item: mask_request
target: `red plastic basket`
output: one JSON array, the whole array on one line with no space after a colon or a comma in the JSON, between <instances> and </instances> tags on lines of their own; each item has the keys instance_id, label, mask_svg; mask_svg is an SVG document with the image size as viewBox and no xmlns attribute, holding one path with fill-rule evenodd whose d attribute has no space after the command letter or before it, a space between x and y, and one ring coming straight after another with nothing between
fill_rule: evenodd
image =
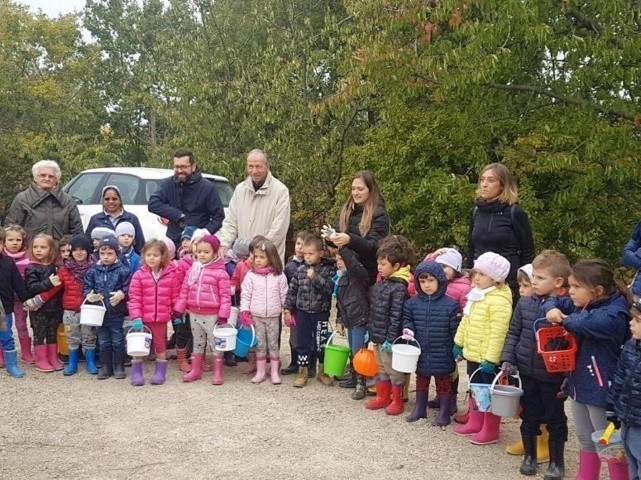
<instances>
[{"instance_id":1,"label":"red plastic basket","mask_svg":"<svg viewBox=\"0 0 641 480\"><path fill-rule=\"evenodd\" d=\"M561 326L545 326L538 329L536 333L538 353L542 355L546 369L550 373L561 373L574 371L576 367L576 354L578 347L576 339L572 334L568 332ZM545 351L545 348L551 339L564 337L568 343L569 348L565 350Z\"/></svg>"}]
</instances>

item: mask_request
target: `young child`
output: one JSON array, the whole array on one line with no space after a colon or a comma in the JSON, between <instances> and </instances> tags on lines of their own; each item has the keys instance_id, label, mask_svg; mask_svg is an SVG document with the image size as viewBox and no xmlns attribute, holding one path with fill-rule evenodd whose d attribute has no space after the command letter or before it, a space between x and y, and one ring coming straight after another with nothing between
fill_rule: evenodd
<instances>
[{"instance_id":1,"label":"young child","mask_svg":"<svg viewBox=\"0 0 641 480\"><path fill-rule=\"evenodd\" d=\"M192 237L194 233L197 229L193 226L186 226L183 230L181 237L181 245L178 251L178 258L181 259L186 255L192 254Z\"/></svg>"},{"instance_id":2,"label":"young child","mask_svg":"<svg viewBox=\"0 0 641 480\"><path fill-rule=\"evenodd\" d=\"M57 292L37 310L30 313L31 324L34 334L34 348L36 355L35 367L37 371L46 372L60 371L64 368L58 358L57 345L57 332L58 326L62 321L63 311L60 292ZM33 239L29 253L32 262L25 268L25 284L31 297L44 293L61 285L57 264L59 253L56 243L50 235L38 234Z\"/></svg>"},{"instance_id":3,"label":"young child","mask_svg":"<svg viewBox=\"0 0 641 480\"><path fill-rule=\"evenodd\" d=\"M629 475L632 480L639 480L641 476L641 413L639 409L638 399L641 398L641 302L636 302L631 309L630 330L632 338L626 342L619 358L617 371L615 373L609 395L609 403L613 405L615 414L621 422L621 430L627 459L629 467Z\"/></svg>"},{"instance_id":4,"label":"young child","mask_svg":"<svg viewBox=\"0 0 641 480\"><path fill-rule=\"evenodd\" d=\"M92 256L94 261L97 262L100 258L98 248L99 250L99 244L102 239L110 236L114 236L114 230L107 227L95 227L91 232L91 238L93 249Z\"/></svg>"},{"instance_id":5,"label":"young child","mask_svg":"<svg viewBox=\"0 0 641 480\"><path fill-rule=\"evenodd\" d=\"M14 301L16 296L22 301L28 300L29 295L22 277L13 259L6 255L5 244L7 233L4 229L0 229L0 300L5 313L4 329L0 329L0 356L8 374L18 378L24 376L24 372L18 367L17 356L12 330L14 305Z\"/></svg>"},{"instance_id":6,"label":"young child","mask_svg":"<svg viewBox=\"0 0 641 480\"><path fill-rule=\"evenodd\" d=\"M144 325L150 329L152 336L152 340L156 354L156 363L155 372L151 380L152 385L164 385L167 370L166 349L167 324L172 318L173 306L181 285L177 283L174 264L170 260L170 256L166 244L160 240L147 241L142 250L142 267L133 274L129 288L129 313L133 321L133 330L142 330ZM144 382L142 358L136 358L132 361L131 382L132 386L143 386Z\"/></svg>"},{"instance_id":7,"label":"young child","mask_svg":"<svg viewBox=\"0 0 641 480\"><path fill-rule=\"evenodd\" d=\"M70 257L71 253L71 246L70 244L71 236L65 234L60 240L58 245L60 253L60 261L62 262L66 259Z\"/></svg>"},{"instance_id":8,"label":"young child","mask_svg":"<svg viewBox=\"0 0 641 480\"><path fill-rule=\"evenodd\" d=\"M137 271L141 265L141 256L134 251L135 233L135 228L130 222L119 222L115 230L115 235L118 241L122 255L125 257L129 266L131 274Z\"/></svg>"},{"instance_id":9,"label":"young child","mask_svg":"<svg viewBox=\"0 0 641 480\"><path fill-rule=\"evenodd\" d=\"M463 312L463 318L457 330L454 340L453 358L467 360L467 372L470 376L479 368L481 370L474 375L474 382L490 384L494 379L496 367L499 362L512 312L512 293L505 281L510 270L509 260L493 252L486 252L477 258L474 264L474 287L468 295L468 301ZM453 429L456 435L471 436L471 443L482 445L498 442L501 417L489 412L482 412L475 409L474 401L471 397L468 422Z\"/></svg>"},{"instance_id":10,"label":"young child","mask_svg":"<svg viewBox=\"0 0 641 480\"><path fill-rule=\"evenodd\" d=\"M231 279L238 263L247 259L250 253L249 248L251 240L244 237L239 237L234 242L231 249L228 250L225 259L225 268Z\"/></svg>"},{"instance_id":11,"label":"young child","mask_svg":"<svg viewBox=\"0 0 641 480\"><path fill-rule=\"evenodd\" d=\"M376 397L366 402L365 407L373 410L385 408L388 415L398 415L404 412L403 393L405 375L393 369L391 347L395 339L401 335L403 303L409 298L407 286L410 279L410 267L413 253L409 243L403 236L394 235L384 238L380 243L377 252L378 273L382 277L370 289L370 311L368 327L369 339L373 342L379 369L376 380Z\"/></svg>"},{"instance_id":12,"label":"young child","mask_svg":"<svg viewBox=\"0 0 641 480\"><path fill-rule=\"evenodd\" d=\"M569 374L568 391L572 399L571 403L576 435L579 441L579 473L577 478L586 479L598 478L601 464L591 437L594 431L607 428L608 423L606 409L608 403L607 398L622 346L629 339L629 293L625 287L617 285L611 268L605 261L597 259L581 261L574 265L569 279L570 299L558 297L544 304L549 322L563 325L566 330L576 336L579 346L576 356L576 369ZM627 464L608 464L610 479L615 480L627 479Z\"/></svg>"},{"instance_id":13,"label":"young child","mask_svg":"<svg viewBox=\"0 0 641 480\"><path fill-rule=\"evenodd\" d=\"M225 324L229 317L231 308L230 281L224 267L224 261L218 257L220 242L218 238L212 235L205 235L196 245L196 258L183 282L179 296L175 304L174 310L181 315L188 309L191 315L190 321L194 345L193 350L191 371L183 376L183 381L192 382L201 378L203 359L208 341L212 348L214 344L213 331L216 324ZM212 385L220 385L224 384L223 373L224 353L214 350L214 371L212 379Z\"/></svg>"},{"instance_id":14,"label":"young child","mask_svg":"<svg viewBox=\"0 0 641 480\"><path fill-rule=\"evenodd\" d=\"M521 436L525 454L519 472L524 475L535 475L537 471L540 429L542 424L546 424L549 434L548 445L544 448L549 451L550 461L545 477L548 480L562 479L564 475L564 447L568 436L567 419L564 410L564 398L557 398L564 379L563 374L548 373L542 357L539 353L534 328L536 320L544 316L542 305L548 298L563 295L571 270L570 265L565 255L551 250L544 250L533 260L528 277L532 279L533 295L524 295L522 274L527 276L522 266L517 277L521 291L521 296L517 304L509 327L501 357L503 373L514 374L518 369L524 394L521 398Z\"/></svg>"},{"instance_id":15,"label":"young child","mask_svg":"<svg viewBox=\"0 0 641 480\"><path fill-rule=\"evenodd\" d=\"M257 372L251 381L256 384L264 382L266 376L266 357L268 349L270 354L271 382L275 385L282 383L279 373L280 362L279 351L280 318L288 287L278 250L272 242L266 239L253 246L253 269L246 275L241 288L240 318L243 325L248 326L255 325L258 342L256 349Z\"/></svg>"},{"instance_id":16,"label":"young child","mask_svg":"<svg viewBox=\"0 0 641 480\"><path fill-rule=\"evenodd\" d=\"M517 281L519 288L519 293L520 297L526 296L529 297L535 294L535 290L532 284L533 270L532 264L526 264L518 269L517 274Z\"/></svg>"},{"instance_id":17,"label":"young child","mask_svg":"<svg viewBox=\"0 0 641 480\"><path fill-rule=\"evenodd\" d=\"M120 248L114 235L102 238L98 246L99 261L90 268L84 278L83 295L89 302L103 302L106 308L103 324L98 328L97 332L100 355L102 365L97 376L97 380L103 380L113 376L117 379L127 378L124 369L125 358L123 321L127 307L125 300L129 287L130 273L129 267L119 260L118 256Z\"/></svg>"},{"instance_id":18,"label":"young child","mask_svg":"<svg viewBox=\"0 0 641 480\"><path fill-rule=\"evenodd\" d=\"M324 354L322 347L325 342L328 329L333 287L332 278L335 273L335 265L331 260L323 258L324 248L323 238L315 234L310 234L304 242L303 249L305 262L298 267L291 281L284 306L285 322L287 326L296 325L296 348L299 368L298 375L294 382L294 387L301 388L307 385L310 356L310 345L313 341L319 363L317 373L317 380L327 386L332 386L333 381L324 371ZM294 310L296 317L291 317Z\"/></svg>"},{"instance_id":19,"label":"young child","mask_svg":"<svg viewBox=\"0 0 641 480\"><path fill-rule=\"evenodd\" d=\"M13 260L23 279L26 267L30 262L27 248L25 231L20 225L10 225L4 228L6 239L4 243L4 255ZM17 329L21 353L21 358L23 362L33 364L35 360L32 354L31 349L32 342L27 325L27 313L21 301L16 298L14 303L13 312L13 321ZM5 365L2 356L2 351L0 348L0 367Z\"/></svg>"},{"instance_id":20,"label":"young child","mask_svg":"<svg viewBox=\"0 0 641 480\"><path fill-rule=\"evenodd\" d=\"M403 338L407 340L416 339L422 349L416 371L416 404L413 411L407 418L407 422L414 422L427 416L427 400L430 377L434 375L439 403L439 414L431 425L443 427L450 424L452 394L451 375L456 367L452 354L453 342L460 320L460 309L457 301L446 295L448 280L443 268L439 263L429 261L418 264L415 273L417 296L411 298L405 302L403 309Z\"/></svg>"}]
</instances>

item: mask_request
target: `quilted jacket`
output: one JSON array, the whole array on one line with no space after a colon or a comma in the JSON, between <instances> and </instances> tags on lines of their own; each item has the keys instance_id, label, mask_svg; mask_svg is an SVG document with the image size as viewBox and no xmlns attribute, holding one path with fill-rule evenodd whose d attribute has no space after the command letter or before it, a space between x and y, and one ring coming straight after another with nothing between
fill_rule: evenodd
<instances>
[{"instance_id":1,"label":"quilted jacket","mask_svg":"<svg viewBox=\"0 0 641 480\"><path fill-rule=\"evenodd\" d=\"M129 266L120 261L117 261L110 265L105 265L100 262L96 263L90 268L85 277L83 287L83 296L86 297L91 291L102 294L104 298L104 304L106 308L105 319L113 318L118 319L123 318L127 310L127 302L124 300L114 307L109 304L110 293L120 291L127 295L129 286L130 272Z\"/></svg>"},{"instance_id":2,"label":"quilted jacket","mask_svg":"<svg viewBox=\"0 0 641 480\"><path fill-rule=\"evenodd\" d=\"M641 427L641 341L632 339L626 342L619 358L617 370L614 377L609 395L609 403L614 405L614 410L617 416L626 426Z\"/></svg>"},{"instance_id":3,"label":"quilted jacket","mask_svg":"<svg viewBox=\"0 0 641 480\"><path fill-rule=\"evenodd\" d=\"M58 273L58 266L53 264L49 265L45 265L38 263L30 263L25 270L25 284L31 297L48 291L55 288L49 279L50 276ZM59 288L54 296L47 301L40 309L41 312L62 311L62 295Z\"/></svg>"},{"instance_id":4,"label":"quilted jacket","mask_svg":"<svg viewBox=\"0 0 641 480\"><path fill-rule=\"evenodd\" d=\"M401 333L402 327L402 320L403 304L409 297L407 289L408 281L410 276L408 267L400 270L398 274L382 280L374 284L370 289L370 314L368 324L369 335L372 342L376 344L381 344L388 340L391 344Z\"/></svg>"},{"instance_id":5,"label":"quilted jacket","mask_svg":"<svg viewBox=\"0 0 641 480\"><path fill-rule=\"evenodd\" d=\"M187 310L193 313L207 315L212 315L216 314L220 318L228 319L231 311L230 279L226 272L223 260L218 259L204 266L203 266L196 280L190 284L190 274L197 262L192 265L192 269L188 272L183 281L180 293L173 309L182 314Z\"/></svg>"},{"instance_id":6,"label":"quilted jacket","mask_svg":"<svg viewBox=\"0 0 641 480\"><path fill-rule=\"evenodd\" d=\"M63 293L62 298L62 305L64 309L76 312L80 311L80 307L84 300L83 291L83 283L75 278L65 266L61 266L58 272L58 275L61 281Z\"/></svg>"},{"instance_id":7,"label":"quilted jacket","mask_svg":"<svg viewBox=\"0 0 641 480\"><path fill-rule=\"evenodd\" d=\"M367 270L360 261L355 252L348 247L340 247L339 252L346 266L346 273L337 280L338 293L337 294L338 321L349 329L357 326L366 325L369 314L369 274Z\"/></svg>"},{"instance_id":8,"label":"quilted jacket","mask_svg":"<svg viewBox=\"0 0 641 480\"><path fill-rule=\"evenodd\" d=\"M274 317L280 317L288 288L286 276L284 274L276 275L272 273L266 274L261 274L252 270L247 273L242 283L241 292L241 296L240 311L249 311L253 317L269 318Z\"/></svg>"},{"instance_id":9,"label":"quilted jacket","mask_svg":"<svg viewBox=\"0 0 641 480\"><path fill-rule=\"evenodd\" d=\"M173 307L181 287L176 274L176 267L171 262L160 271L158 279L154 278L152 271L148 266L144 265L132 275L129 290L129 314L132 319L141 318L144 323L166 323L171 320Z\"/></svg>"},{"instance_id":10,"label":"quilted jacket","mask_svg":"<svg viewBox=\"0 0 641 480\"><path fill-rule=\"evenodd\" d=\"M323 258L320 262L312 267L316 273L311 280L307 277L307 269L311 267L306 262L300 265L290 283L288 292L286 298L284 308L291 311L298 310L308 313L314 313L329 312L331 308L331 304L333 288L332 278L336 271L335 264L330 260Z\"/></svg>"}]
</instances>

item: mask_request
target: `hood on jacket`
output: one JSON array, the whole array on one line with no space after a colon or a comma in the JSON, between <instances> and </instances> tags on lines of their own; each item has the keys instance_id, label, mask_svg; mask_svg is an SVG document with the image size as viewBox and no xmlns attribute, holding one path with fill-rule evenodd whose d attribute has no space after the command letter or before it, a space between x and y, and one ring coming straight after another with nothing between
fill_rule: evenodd
<instances>
[{"instance_id":1,"label":"hood on jacket","mask_svg":"<svg viewBox=\"0 0 641 480\"><path fill-rule=\"evenodd\" d=\"M396 278L404 280L407 284L409 284L411 279L411 276L410 265L402 267L397 271L395 272L388 278Z\"/></svg>"},{"instance_id":2,"label":"hood on jacket","mask_svg":"<svg viewBox=\"0 0 641 480\"><path fill-rule=\"evenodd\" d=\"M429 298L436 299L442 297L446 292L448 281L443 269L441 265L434 261L422 261L417 267L414 273L414 278L417 295L423 297L427 297L429 296L422 291L420 284L419 278L421 274L426 273L435 277L438 282L438 290Z\"/></svg>"},{"instance_id":3,"label":"hood on jacket","mask_svg":"<svg viewBox=\"0 0 641 480\"><path fill-rule=\"evenodd\" d=\"M202 180L202 174L200 170L201 169L196 169L195 171L190 178L190 179L185 182L180 182L174 175L173 179L174 183L178 184L182 183L185 185L191 185L196 183Z\"/></svg>"}]
</instances>

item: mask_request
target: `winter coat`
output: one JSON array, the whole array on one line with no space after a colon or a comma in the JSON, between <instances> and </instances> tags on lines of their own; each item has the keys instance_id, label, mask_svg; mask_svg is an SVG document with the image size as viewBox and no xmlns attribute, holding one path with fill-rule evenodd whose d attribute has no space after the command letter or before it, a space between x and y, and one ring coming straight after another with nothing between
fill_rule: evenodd
<instances>
[{"instance_id":1,"label":"winter coat","mask_svg":"<svg viewBox=\"0 0 641 480\"><path fill-rule=\"evenodd\" d=\"M421 347L421 353L418 363L416 373L425 376L442 376L451 374L455 369L455 363L452 353L454 344L453 339L460 321L460 309L457 302L446 295L447 279L441 266L434 262L421 262L414 273L417 295L404 302L403 309L403 328L408 328L414 332L414 337ZM439 286L437 291L432 295L428 295L420 288L419 275L427 273L437 278Z\"/></svg>"},{"instance_id":2,"label":"winter coat","mask_svg":"<svg viewBox=\"0 0 641 480\"><path fill-rule=\"evenodd\" d=\"M608 297L589 304L586 308L572 307L574 312L569 311L571 302L568 298L558 297L552 302L545 301L546 312L554 305L568 315L563 322L564 329L574 334L578 342L578 349L576 357L576 368L569 376L568 392L572 398L578 402L603 408L607 407L607 397L610 383L615 373L622 346L629 339L629 324L630 316L627 302L624 296L617 292Z\"/></svg>"},{"instance_id":3,"label":"winter coat","mask_svg":"<svg viewBox=\"0 0 641 480\"><path fill-rule=\"evenodd\" d=\"M231 310L230 280L225 270L224 262L219 259L203 266L198 277L194 282L190 284L190 278L191 270L188 272L183 281L180 293L174 306L174 310L181 314L188 310L193 313L204 315L217 315L222 319L229 319ZM191 267L194 268L196 261Z\"/></svg>"},{"instance_id":4,"label":"winter coat","mask_svg":"<svg viewBox=\"0 0 641 480\"><path fill-rule=\"evenodd\" d=\"M181 224L207 229L212 234L216 233L220 228L225 215L215 184L202 177L201 171L196 171L187 182L179 182L175 176L164 180L156 191L149 199L148 208L150 212L170 220L166 236L179 245L182 231ZM182 214L186 216L181 219Z\"/></svg>"},{"instance_id":5,"label":"winter coat","mask_svg":"<svg viewBox=\"0 0 641 480\"><path fill-rule=\"evenodd\" d=\"M304 259L300 259L294 255L286 264L284 268L284 273L286 277L289 285L296 271L304 261Z\"/></svg>"},{"instance_id":6,"label":"winter coat","mask_svg":"<svg viewBox=\"0 0 641 480\"><path fill-rule=\"evenodd\" d=\"M136 252L140 253L144 245L145 241L144 233L140 224L138 217L134 214L123 210L123 213L112 221L112 220L104 211L96 214L91 217L85 231L86 235L91 239L91 233L95 227L105 227L115 231L116 226L120 223L125 222L131 223L135 231L135 236L133 246Z\"/></svg>"},{"instance_id":7,"label":"winter coat","mask_svg":"<svg viewBox=\"0 0 641 480\"><path fill-rule=\"evenodd\" d=\"M50 276L58 273L59 268L56 264L45 265L38 263L31 263L26 267L25 274L25 284L29 293L30 297L40 294L55 288L49 279ZM58 292L43 305L39 310L41 312L57 312L62 311L62 294L59 288Z\"/></svg>"},{"instance_id":8,"label":"winter coat","mask_svg":"<svg viewBox=\"0 0 641 480\"><path fill-rule=\"evenodd\" d=\"M68 310L76 312L79 312L82 304L85 298L83 295L83 282L77 280L65 266L61 266L57 272L62 284L62 305L64 310Z\"/></svg>"},{"instance_id":9,"label":"winter coat","mask_svg":"<svg viewBox=\"0 0 641 480\"><path fill-rule=\"evenodd\" d=\"M290 283L285 302L284 309L292 311L299 310L308 313L314 313L329 312L331 308L333 285L332 278L336 271L335 264L330 260L323 258L319 263L311 267L315 272L314 277L310 280L307 276L307 271L310 267L306 262L300 265Z\"/></svg>"},{"instance_id":10,"label":"winter coat","mask_svg":"<svg viewBox=\"0 0 641 480\"><path fill-rule=\"evenodd\" d=\"M402 269L395 275L384 279L374 284L370 289L370 312L368 324L368 328L370 339L374 344L382 344L386 341L391 343L401 334L402 326L402 320L403 304L409 297L407 289L409 277L409 267L406 270Z\"/></svg>"},{"instance_id":11,"label":"winter coat","mask_svg":"<svg viewBox=\"0 0 641 480\"><path fill-rule=\"evenodd\" d=\"M617 416L626 426L641 427L641 341L633 339L629 339L625 344L618 361L618 367L615 373L609 395L609 403L614 405L614 410Z\"/></svg>"},{"instance_id":12,"label":"winter coat","mask_svg":"<svg viewBox=\"0 0 641 480\"><path fill-rule=\"evenodd\" d=\"M83 287L83 296L85 297L92 291L103 295L103 301L106 308L105 319L109 319L122 320L127 310L127 304L126 299L122 300L116 307L110 305L110 294L121 290L126 296L129 288L130 274L129 266L118 260L110 265L105 265L100 262L96 263L90 268L85 277Z\"/></svg>"},{"instance_id":13,"label":"winter coat","mask_svg":"<svg viewBox=\"0 0 641 480\"><path fill-rule=\"evenodd\" d=\"M235 188L221 229L218 235L223 246L231 247L236 238L243 237L251 239L258 235L263 235L274 243L283 262L285 258L285 248L286 236L290 222L290 198L288 188L269 172L263 184L259 189L255 190L251 179L249 176Z\"/></svg>"},{"instance_id":14,"label":"winter coat","mask_svg":"<svg viewBox=\"0 0 641 480\"><path fill-rule=\"evenodd\" d=\"M141 258L139 254L134 250L130 249L128 253L120 252L125 259L130 269L130 273L132 274L139 270L141 266Z\"/></svg>"},{"instance_id":15,"label":"winter coat","mask_svg":"<svg viewBox=\"0 0 641 480\"><path fill-rule=\"evenodd\" d=\"M242 284L247 274L254 267L252 262L249 258L237 264L231 279L231 285L235 287L236 294L239 294L241 292Z\"/></svg>"},{"instance_id":16,"label":"winter coat","mask_svg":"<svg viewBox=\"0 0 641 480\"><path fill-rule=\"evenodd\" d=\"M24 278L26 267L31 263L31 259L29 258L27 250L22 250L15 254L6 251L6 248L3 253L6 256L12 259L15 263L22 277Z\"/></svg>"},{"instance_id":17,"label":"winter coat","mask_svg":"<svg viewBox=\"0 0 641 480\"><path fill-rule=\"evenodd\" d=\"M516 366L521 374L531 377L541 382L562 383L564 378L563 374L547 373L542 355L538 353L538 347L536 337L533 329L535 321L545 317L545 313L542 308L544 298L535 295L530 297L521 297L516 306L510 324L501 356L501 361L508 362ZM537 325L544 324L546 320L542 320Z\"/></svg>"},{"instance_id":18,"label":"winter coat","mask_svg":"<svg viewBox=\"0 0 641 480\"><path fill-rule=\"evenodd\" d=\"M338 278L336 284L338 288L337 297L338 321L346 327L351 328L359 326L366 325L369 317L369 274L352 249L344 246L338 250L346 266L346 272Z\"/></svg>"},{"instance_id":19,"label":"winter coat","mask_svg":"<svg viewBox=\"0 0 641 480\"><path fill-rule=\"evenodd\" d=\"M10 314L14 312L14 296L18 297L20 301L25 301L31 297L26 287L25 282L13 260L4 254L0 254L0 298L6 314Z\"/></svg>"},{"instance_id":20,"label":"winter coat","mask_svg":"<svg viewBox=\"0 0 641 480\"><path fill-rule=\"evenodd\" d=\"M144 323L166 323L170 321L172 316L173 306L178 296L181 286L176 275L176 267L170 263L160 271L158 279L154 278L152 271L148 266L144 266L133 274L129 288L129 300L128 305L129 315L132 319L141 318Z\"/></svg>"},{"instance_id":21,"label":"winter coat","mask_svg":"<svg viewBox=\"0 0 641 480\"><path fill-rule=\"evenodd\" d=\"M455 344L463 347L465 360L480 363L486 360L495 364L499 363L512 313L512 296L510 288L505 284L487 293L483 299L472 303L470 315L464 315L456 333L454 340Z\"/></svg>"},{"instance_id":22,"label":"winter coat","mask_svg":"<svg viewBox=\"0 0 641 480\"><path fill-rule=\"evenodd\" d=\"M630 239L626 244L624 248L621 263L627 267L632 268L636 271L634 279L631 286L631 292L637 295L641 295L641 274L639 273L641 270L641 221L636 226L634 231Z\"/></svg>"},{"instance_id":23,"label":"winter coat","mask_svg":"<svg viewBox=\"0 0 641 480\"><path fill-rule=\"evenodd\" d=\"M277 275L272 273L268 274L260 274L252 270L248 272L242 283L241 292L240 312L249 311L253 317L269 318L274 317L280 317L288 290L287 280L284 274Z\"/></svg>"},{"instance_id":24,"label":"winter coat","mask_svg":"<svg viewBox=\"0 0 641 480\"><path fill-rule=\"evenodd\" d=\"M187 277L187 275L193 264L193 258L191 254L187 254L180 260L176 266L175 274L177 279L177 281L181 289L185 278Z\"/></svg>"},{"instance_id":25,"label":"winter coat","mask_svg":"<svg viewBox=\"0 0 641 480\"><path fill-rule=\"evenodd\" d=\"M482 253L493 252L505 257L510 263L511 267L506 281L512 286L516 286L516 278L519 267L532 262L535 256L534 243L528 217L521 207L517 203L513 206L495 201L486 202L478 199L470 213L470 224L468 240L468 252L465 263L467 268L472 268L474 262Z\"/></svg>"}]
</instances>

